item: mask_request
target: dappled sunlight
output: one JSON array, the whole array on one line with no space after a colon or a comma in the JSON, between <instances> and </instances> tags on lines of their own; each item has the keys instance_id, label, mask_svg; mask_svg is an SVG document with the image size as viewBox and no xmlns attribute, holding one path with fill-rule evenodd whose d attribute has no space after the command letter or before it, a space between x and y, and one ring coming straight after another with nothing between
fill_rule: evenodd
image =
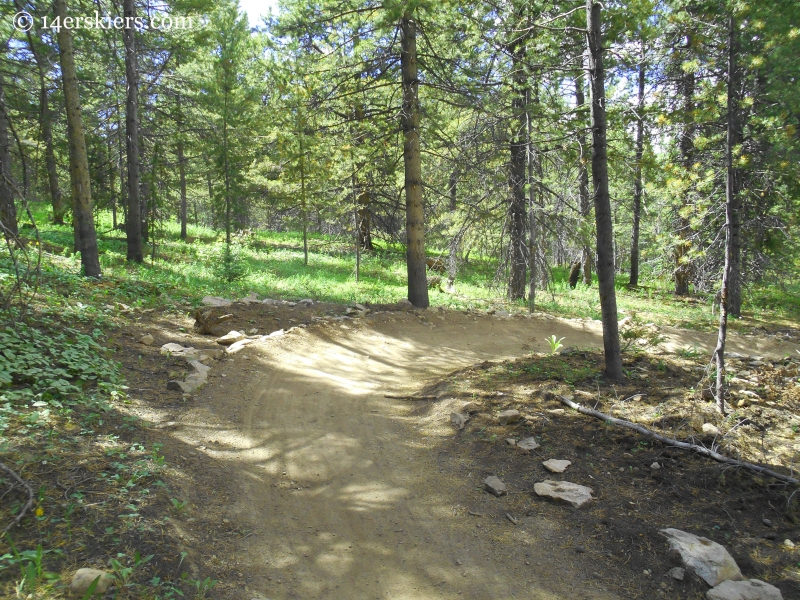
<instances>
[{"instance_id":1,"label":"dappled sunlight","mask_svg":"<svg viewBox=\"0 0 800 600\"><path fill-rule=\"evenodd\" d=\"M346 506L352 510L361 511L383 509L388 509L398 500L407 495L406 489L398 488L392 488L383 483L376 483L345 486L340 492L338 496L339 500Z\"/></svg>"}]
</instances>

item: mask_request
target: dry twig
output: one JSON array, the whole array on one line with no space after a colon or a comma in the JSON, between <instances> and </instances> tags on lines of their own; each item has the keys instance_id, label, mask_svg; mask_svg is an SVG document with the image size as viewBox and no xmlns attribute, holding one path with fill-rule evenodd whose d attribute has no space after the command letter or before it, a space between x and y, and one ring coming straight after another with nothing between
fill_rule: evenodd
<instances>
[{"instance_id":1,"label":"dry twig","mask_svg":"<svg viewBox=\"0 0 800 600\"><path fill-rule=\"evenodd\" d=\"M27 482L22 479L18 474L4 464L0 462L0 470L7 474L13 481L11 482L12 487L18 485L24 488L28 494L28 500L19 513L5 529L0 533L0 537L2 537L13 527L19 524L24 517L34 504L34 494L32 489Z\"/></svg>"}]
</instances>

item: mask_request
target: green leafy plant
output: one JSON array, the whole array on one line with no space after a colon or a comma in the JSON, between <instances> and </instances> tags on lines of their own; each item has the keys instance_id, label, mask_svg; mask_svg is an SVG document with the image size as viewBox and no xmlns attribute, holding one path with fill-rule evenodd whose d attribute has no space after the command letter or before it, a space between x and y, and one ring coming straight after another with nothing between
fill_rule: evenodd
<instances>
[{"instance_id":1,"label":"green leafy plant","mask_svg":"<svg viewBox=\"0 0 800 600\"><path fill-rule=\"evenodd\" d=\"M208 577L204 579L193 579L188 576L188 574L184 572L181 578L194 586L196 591L196 600L201 600L206 597L206 593L214 587L219 582Z\"/></svg>"},{"instance_id":2,"label":"green leafy plant","mask_svg":"<svg viewBox=\"0 0 800 600\"><path fill-rule=\"evenodd\" d=\"M188 500L181 501L174 498L169 498L172 505L172 510L176 515L180 515L184 513L188 506Z\"/></svg>"},{"instance_id":3,"label":"green leafy plant","mask_svg":"<svg viewBox=\"0 0 800 600\"><path fill-rule=\"evenodd\" d=\"M552 355L556 353L562 346L562 342L565 338L563 337L557 338L554 334L544 340L548 342L550 349L550 354Z\"/></svg>"},{"instance_id":4,"label":"green leafy plant","mask_svg":"<svg viewBox=\"0 0 800 600\"><path fill-rule=\"evenodd\" d=\"M11 539L7 534L6 538L12 553L0 556L0 572L12 566L16 565L20 567L21 571L22 579L17 587L20 592L27 591L33 591L41 581L54 581L60 578L58 574L49 572L44 569L43 561L45 554L57 551L53 550L44 550L42 544L39 544L35 550L28 550L18 551Z\"/></svg>"}]
</instances>

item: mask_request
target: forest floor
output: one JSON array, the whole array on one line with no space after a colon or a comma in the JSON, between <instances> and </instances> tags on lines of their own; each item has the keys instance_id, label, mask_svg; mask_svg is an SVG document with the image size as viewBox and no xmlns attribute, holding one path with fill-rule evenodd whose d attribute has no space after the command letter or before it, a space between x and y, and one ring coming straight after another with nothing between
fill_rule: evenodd
<instances>
[{"instance_id":1,"label":"forest floor","mask_svg":"<svg viewBox=\"0 0 800 600\"><path fill-rule=\"evenodd\" d=\"M787 598L800 596L800 551L783 541L800 544L797 499L784 484L649 441L636 433L580 415L558 403L556 393L660 431L790 472L800 455L799 330L784 327L730 336L728 350L749 357L731 360L735 388L756 390L733 398L733 413L721 418L700 391L715 335L663 327L665 341L657 347L625 354L626 384L614 384L602 378L601 329L598 321L471 311L403 310L395 306L372 306L366 318L344 318L342 304L234 304L224 310L235 315L221 330L289 331L213 363L208 384L191 397L166 390L166 382L187 368L182 360L158 354L161 344L175 342L200 349L217 347L213 337L195 335L185 315L145 312L111 339L135 399L125 410L147 424L146 437L163 445L174 510L159 532L138 533L162 550L171 543L199 590L205 576L218 581L207 597L231 599L324 598L704 598L708 586L688 572L683 582L666 575L676 563L658 530L672 526L714 539L731 551L745 575L776 584ZM595 501L577 510L535 496L532 484L543 479L567 480L594 488ZM483 490L482 480L490 474L502 478L510 492L499 499ZM475 412L462 431L450 424L450 415L471 400ZM550 334L579 351L566 356L545 354ZM498 425L495 412L516 407L526 418L512 425ZM541 447L524 455L506 441L535 436ZM553 458L573 461L563 475L546 472L541 461ZM436 400L400 400L384 397L418 393ZM704 422L717 426L719 437L702 432ZM136 342L147 332L156 339L151 347Z\"/></svg>"}]
</instances>

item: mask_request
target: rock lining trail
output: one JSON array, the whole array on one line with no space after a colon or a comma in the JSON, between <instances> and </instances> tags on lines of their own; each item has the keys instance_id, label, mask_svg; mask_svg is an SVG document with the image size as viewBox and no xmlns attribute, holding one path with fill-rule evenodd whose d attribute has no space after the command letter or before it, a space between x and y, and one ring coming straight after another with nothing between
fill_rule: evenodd
<instances>
[{"instance_id":1,"label":"rock lining trail","mask_svg":"<svg viewBox=\"0 0 800 600\"><path fill-rule=\"evenodd\" d=\"M447 599L454 598L618 599L599 581L590 557L564 548L541 523L551 505L541 505L538 518L521 518L518 525L503 516L503 498L490 497L494 513L474 517L462 504L465 486L479 486L486 475L502 473L467 473L442 463L434 450L443 438L454 435L448 400L425 414L414 412L414 402L384 398L384 394L412 394L438 376L480 361L509 359L547 348L546 336L565 337L564 346L598 348L602 346L600 322L537 317L500 317L429 310L425 312L385 312L354 320L332 320L253 345L214 366L209 385L201 391L193 408L186 412L172 435L226 466L224 480L232 495L227 512L240 527L253 533L241 540L235 557L243 578L238 598ZM775 357L794 351L795 345L731 334L728 350ZM716 335L666 328L668 350L694 345L711 350ZM509 493L531 493L510 488Z\"/></svg>"}]
</instances>

